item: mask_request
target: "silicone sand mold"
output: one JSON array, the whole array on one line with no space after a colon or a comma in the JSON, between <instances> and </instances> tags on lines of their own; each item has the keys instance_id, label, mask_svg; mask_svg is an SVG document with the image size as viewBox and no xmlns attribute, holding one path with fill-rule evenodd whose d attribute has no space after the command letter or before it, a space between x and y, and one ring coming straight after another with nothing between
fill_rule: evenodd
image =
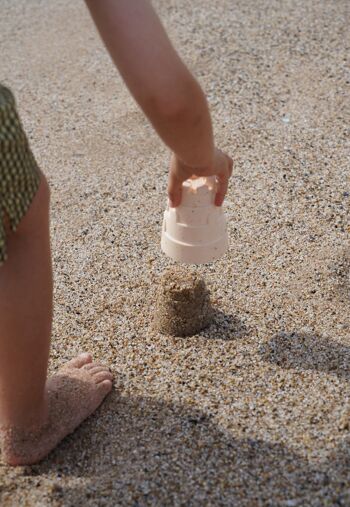
<instances>
[{"instance_id":1,"label":"silicone sand mold","mask_svg":"<svg viewBox=\"0 0 350 507\"><path fill-rule=\"evenodd\" d=\"M210 300L210 296L203 279L198 275L191 271L182 269L179 267L174 267L166 271L161 278L156 306L154 325L156 330L162 333L177 336L188 336L196 334L209 325L213 316L213 312Z\"/></svg>"},{"instance_id":2,"label":"silicone sand mold","mask_svg":"<svg viewBox=\"0 0 350 507\"><path fill-rule=\"evenodd\" d=\"M183 183L182 201L179 207L175 208L168 207L164 213L161 246L163 251L170 257L176 261L191 264L201 264L211 262L221 257L227 251L228 241L225 216L222 207L215 206L214 202L216 190L216 181L214 176L209 178L199 178L187 180Z\"/></svg>"}]
</instances>

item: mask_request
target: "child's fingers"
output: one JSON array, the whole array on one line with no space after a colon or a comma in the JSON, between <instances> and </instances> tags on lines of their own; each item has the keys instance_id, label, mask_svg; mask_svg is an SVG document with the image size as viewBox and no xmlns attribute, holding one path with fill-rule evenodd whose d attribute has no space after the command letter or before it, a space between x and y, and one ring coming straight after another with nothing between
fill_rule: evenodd
<instances>
[{"instance_id":1,"label":"child's fingers","mask_svg":"<svg viewBox=\"0 0 350 507\"><path fill-rule=\"evenodd\" d=\"M232 176L233 168L233 159L228 155L226 155L227 160L228 160L229 176L230 177Z\"/></svg>"},{"instance_id":2,"label":"child's fingers","mask_svg":"<svg viewBox=\"0 0 350 507\"><path fill-rule=\"evenodd\" d=\"M220 207L223 203L228 187L228 175L226 172L222 174L217 176L218 180L218 189L216 193L215 200L215 205Z\"/></svg>"},{"instance_id":3,"label":"child's fingers","mask_svg":"<svg viewBox=\"0 0 350 507\"><path fill-rule=\"evenodd\" d=\"M175 207L179 206L181 202L182 192L182 181L177 178L173 172L174 171L170 171L169 175L168 188L168 196L170 204L171 207Z\"/></svg>"},{"instance_id":4,"label":"child's fingers","mask_svg":"<svg viewBox=\"0 0 350 507\"><path fill-rule=\"evenodd\" d=\"M233 171L233 161L231 157L224 153L227 162L226 166L222 173L217 175L218 183L218 189L215 198L215 205L220 206L222 205L226 195L228 187L228 183Z\"/></svg>"}]
</instances>

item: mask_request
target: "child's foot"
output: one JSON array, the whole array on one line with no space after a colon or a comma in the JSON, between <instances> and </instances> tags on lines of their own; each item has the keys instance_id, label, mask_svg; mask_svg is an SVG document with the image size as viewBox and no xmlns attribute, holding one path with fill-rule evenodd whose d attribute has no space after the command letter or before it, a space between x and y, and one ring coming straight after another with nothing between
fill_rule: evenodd
<instances>
[{"instance_id":1,"label":"child's foot","mask_svg":"<svg viewBox=\"0 0 350 507\"><path fill-rule=\"evenodd\" d=\"M2 433L2 457L5 462L11 465L27 465L36 463L45 457L66 436L70 433L99 406L105 397L111 390L113 377L108 368L92 362L90 354L81 354L69 362L47 381L48 418L44 426L28 430L22 430L11 428L4 429Z\"/></svg>"}]
</instances>

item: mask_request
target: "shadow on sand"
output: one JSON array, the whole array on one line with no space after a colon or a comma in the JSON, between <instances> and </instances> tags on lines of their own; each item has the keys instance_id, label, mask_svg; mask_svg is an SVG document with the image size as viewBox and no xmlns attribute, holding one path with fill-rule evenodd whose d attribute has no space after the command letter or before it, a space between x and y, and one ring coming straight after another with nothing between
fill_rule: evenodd
<instances>
[{"instance_id":1,"label":"shadow on sand","mask_svg":"<svg viewBox=\"0 0 350 507\"><path fill-rule=\"evenodd\" d=\"M207 339L227 341L236 340L248 335L250 331L242 322L238 317L232 314L228 314L214 307L213 323L206 329L200 333L203 337Z\"/></svg>"},{"instance_id":2,"label":"shadow on sand","mask_svg":"<svg viewBox=\"0 0 350 507\"><path fill-rule=\"evenodd\" d=\"M28 475L55 475L60 477L60 485L50 494L49 505L78 506L82 505L101 506L176 506L270 506L318 506L325 505L350 506L350 493L348 488L350 473L339 474L337 465L341 462L340 470L350 470L345 465L350 463L350 449L346 442L332 460L314 466L284 446L253 439L236 439L226 433L206 414L186 406L165 403L155 399L123 397L114 391L100 409L97 416L92 416L84 425L68 438L41 464L26 468ZM83 486L67 484L71 478L85 481Z\"/></svg>"},{"instance_id":3,"label":"shadow on sand","mask_svg":"<svg viewBox=\"0 0 350 507\"><path fill-rule=\"evenodd\" d=\"M267 343L261 346L260 353L263 359L284 368L296 368L306 370L316 370L321 372L334 374L341 378L348 380L350 379L350 347L325 338L319 335L311 333L303 333L293 332L289 333L281 332L275 336Z\"/></svg>"}]
</instances>

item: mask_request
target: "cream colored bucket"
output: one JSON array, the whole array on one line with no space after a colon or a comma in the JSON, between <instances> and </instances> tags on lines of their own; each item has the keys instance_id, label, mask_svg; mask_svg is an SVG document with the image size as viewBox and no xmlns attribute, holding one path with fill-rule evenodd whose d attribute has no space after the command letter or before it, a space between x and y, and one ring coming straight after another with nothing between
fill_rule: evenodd
<instances>
[{"instance_id":1,"label":"cream colored bucket","mask_svg":"<svg viewBox=\"0 0 350 507\"><path fill-rule=\"evenodd\" d=\"M223 256L228 247L228 239L225 215L222 208L215 206L214 202L216 190L216 177L202 178L186 180L183 184L181 205L176 208L167 207L164 213L161 242L161 247L164 253L176 261L189 264L200 264L212 262Z\"/></svg>"}]
</instances>

